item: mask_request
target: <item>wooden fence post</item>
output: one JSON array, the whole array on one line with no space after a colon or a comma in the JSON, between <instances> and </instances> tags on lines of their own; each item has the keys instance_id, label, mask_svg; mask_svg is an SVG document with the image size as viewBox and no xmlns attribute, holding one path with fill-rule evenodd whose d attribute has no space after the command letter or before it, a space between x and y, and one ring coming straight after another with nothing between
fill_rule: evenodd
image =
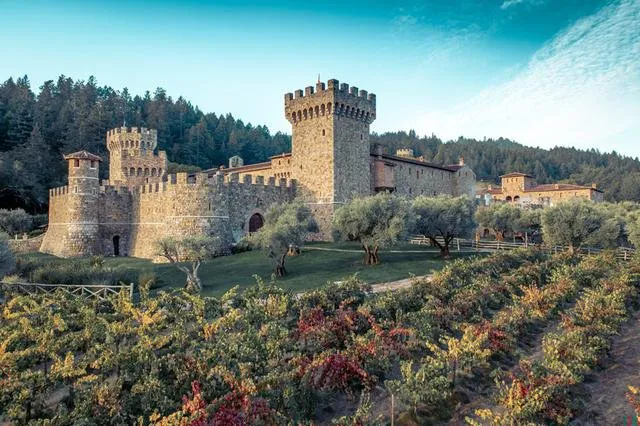
<instances>
[{"instance_id":1,"label":"wooden fence post","mask_svg":"<svg viewBox=\"0 0 640 426\"><path fill-rule=\"evenodd\" d=\"M133 302L134 290L134 284L132 281L129 286L130 300L132 302Z\"/></svg>"}]
</instances>

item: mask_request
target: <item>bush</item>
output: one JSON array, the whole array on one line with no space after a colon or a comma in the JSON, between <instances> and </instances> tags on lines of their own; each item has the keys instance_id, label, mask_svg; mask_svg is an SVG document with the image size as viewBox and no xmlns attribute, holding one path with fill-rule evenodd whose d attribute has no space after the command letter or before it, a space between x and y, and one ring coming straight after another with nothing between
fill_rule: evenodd
<instances>
[{"instance_id":1,"label":"bush","mask_svg":"<svg viewBox=\"0 0 640 426\"><path fill-rule=\"evenodd\" d=\"M33 217L22 209L16 209L12 210L4 209L0 209L0 231L4 232L12 236L29 231L33 226Z\"/></svg>"},{"instance_id":2,"label":"bush","mask_svg":"<svg viewBox=\"0 0 640 426\"><path fill-rule=\"evenodd\" d=\"M98 258L80 259L67 259L45 258L38 256L19 256L16 265L16 272L30 282L53 284L100 285L117 285L123 283L137 282L139 272L133 269L125 268L114 268L102 266Z\"/></svg>"},{"instance_id":3,"label":"bush","mask_svg":"<svg viewBox=\"0 0 640 426\"><path fill-rule=\"evenodd\" d=\"M13 254L9 247L7 240L7 235L0 233L0 280L6 275L12 273L16 265L15 259Z\"/></svg>"}]
</instances>

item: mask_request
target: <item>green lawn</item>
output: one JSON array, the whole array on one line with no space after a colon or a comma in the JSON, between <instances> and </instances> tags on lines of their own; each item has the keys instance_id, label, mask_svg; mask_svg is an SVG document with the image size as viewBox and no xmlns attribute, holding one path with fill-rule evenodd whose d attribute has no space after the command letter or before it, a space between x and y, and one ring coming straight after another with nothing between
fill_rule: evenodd
<instances>
[{"instance_id":1,"label":"green lawn","mask_svg":"<svg viewBox=\"0 0 640 426\"><path fill-rule=\"evenodd\" d=\"M340 243L311 243L297 256L287 258L286 265L288 275L277 280L277 284L293 291L299 291L317 287L329 281L341 280L357 273L362 280L371 283L385 282L407 278L413 275L426 275L442 268L445 262L440 258L438 252L428 247L405 244L392 250L411 250L415 253L402 253L380 252L381 264L374 266L362 265L363 253L357 243ZM267 281L271 279L272 264L269 258L261 251L251 251L230 256L222 257L205 262L200 269L200 275L203 282L205 295L217 296L234 286L247 287L255 284L254 274ZM138 274L152 272L159 278L161 287L178 287L184 284L185 275L170 264L155 264L145 259L127 257L113 258L105 258L105 265L118 270L134 271ZM66 260L40 254L29 254L27 256L62 262ZM323 248L347 250L359 250L354 252L314 250L314 248ZM451 258L474 255L473 253L458 253L454 251Z\"/></svg>"}]
</instances>

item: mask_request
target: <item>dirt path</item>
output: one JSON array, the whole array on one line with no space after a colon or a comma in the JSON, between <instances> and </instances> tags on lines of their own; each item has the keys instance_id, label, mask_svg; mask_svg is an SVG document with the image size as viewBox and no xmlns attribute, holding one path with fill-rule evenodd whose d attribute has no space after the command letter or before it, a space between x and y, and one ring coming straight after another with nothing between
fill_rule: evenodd
<instances>
[{"instance_id":1,"label":"dirt path","mask_svg":"<svg viewBox=\"0 0 640 426\"><path fill-rule=\"evenodd\" d=\"M419 280L431 280L433 275L426 275L424 276L419 276L390 282L374 284L372 285L372 289L373 293L378 293L393 290L397 290L410 287L413 283Z\"/></svg>"},{"instance_id":2,"label":"dirt path","mask_svg":"<svg viewBox=\"0 0 640 426\"><path fill-rule=\"evenodd\" d=\"M620 335L614 339L609 359L606 362L604 370L595 372L593 381L585 384L585 387L591 399L586 403L586 411L571 424L580 425L625 425L629 416L634 416L633 410L626 400L625 395L628 385L640 386L640 312L637 312L623 327Z\"/></svg>"}]
</instances>

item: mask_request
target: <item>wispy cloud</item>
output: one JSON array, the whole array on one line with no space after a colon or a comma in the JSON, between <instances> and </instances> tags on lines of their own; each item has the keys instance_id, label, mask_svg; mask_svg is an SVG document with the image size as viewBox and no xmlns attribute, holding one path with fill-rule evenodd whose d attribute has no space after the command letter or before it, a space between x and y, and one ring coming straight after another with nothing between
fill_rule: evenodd
<instances>
[{"instance_id":1,"label":"wispy cloud","mask_svg":"<svg viewBox=\"0 0 640 426\"><path fill-rule=\"evenodd\" d=\"M640 155L639 141L640 129L640 14L640 0L622 0L603 8L594 15L581 19L560 33L533 56L527 67L508 82L487 89L468 101L445 112L428 112L418 119L418 130L424 133L435 133L447 138L454 138L460 135L483 137L506 136L529 145L540 146L569 145L584 147L599 147L606 150L615 149L634 155ZM635 134L635 140L624 141L630 134Z\"/></svg>"},{"instance_id":2,"label":"wispy cloud","mask_svg":"<svg viewBox=\"0 0 640 426\"><path fill-rule=\"evenodd\" d=\"M546 1L544 0L504 0L501 6L501 9L505 10L514 6L520 5L523 4L528 4L534 6L536 6L544 3Z\"/></svg>"}]
</instances>

